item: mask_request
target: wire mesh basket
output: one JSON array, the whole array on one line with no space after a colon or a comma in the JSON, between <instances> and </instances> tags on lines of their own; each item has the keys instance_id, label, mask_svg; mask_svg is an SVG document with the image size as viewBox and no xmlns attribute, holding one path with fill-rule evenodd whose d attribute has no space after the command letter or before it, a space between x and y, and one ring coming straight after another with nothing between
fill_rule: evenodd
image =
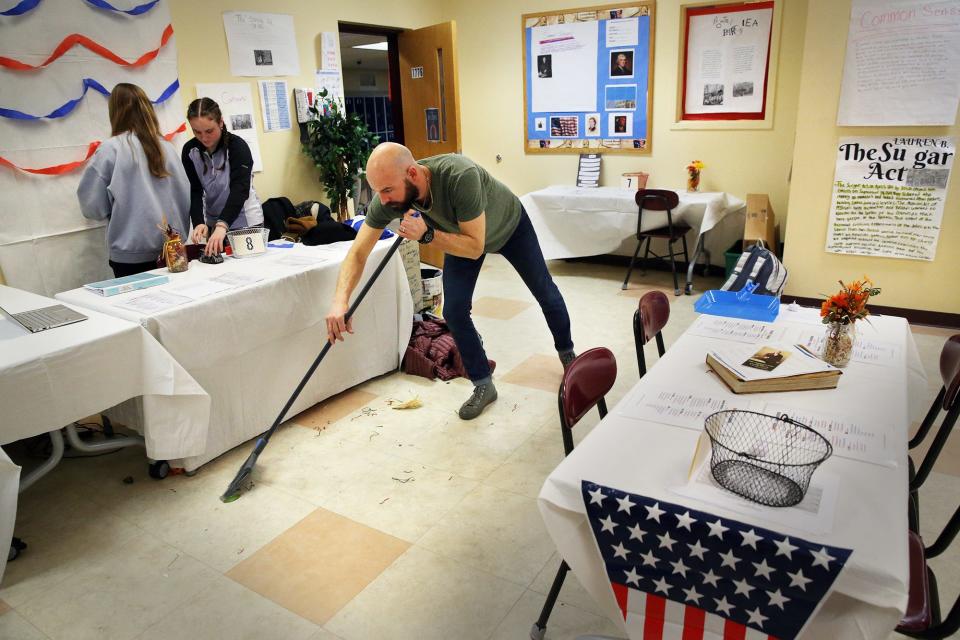
<instances>
[{"instance_id":1,"label":"wire mesh basket","mask_svg":"<svg viewBox=\"0 0 960 640\"><path fill-rule=\"evenodd\" d=\"M712 448L710 466L713 477L723 487L752 501L769 506L780 507L792 506L800 502L806 493L813 473L822 462L832 455L833 448L827 439L809 427L789 418L786 414L774 416L743 410L724 410L712 414L705 419L705 429L711 441Z\"/></svg>"},{"instance_id":2,"label":"wire mesh basket","mask_svg":"<svg viewBox=\"0 0 960 640\"><path fill-rule=\"evenodd\" d=\"M227 238L231 247L231 254L235 257L250 257L265 254L269 235L269 229L265 227L248 227L227 232Z\"/></svg>"}]
</instances>

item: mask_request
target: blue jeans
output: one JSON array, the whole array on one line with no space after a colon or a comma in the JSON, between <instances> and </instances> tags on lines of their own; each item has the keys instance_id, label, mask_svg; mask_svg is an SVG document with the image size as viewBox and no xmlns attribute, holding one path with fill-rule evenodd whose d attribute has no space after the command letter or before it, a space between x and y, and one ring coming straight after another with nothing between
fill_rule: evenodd
<instances>
[{"instance_id":1,"label":"blue jeans","mask_svg":"<svg viewBox=\"0 0 960 640\"><path fill-rule=\"evenodd\" d=\"M490 382L491 373L481 339L471 318L472 300L477 280L486 255L471 259L445 254L443 276L444 298L443 315L453 335L469 377L476 385ZM521 219L513 234L498 252L506 258L518 273L541 307L558 353L573 350L569 315L563 297L548 271L533 227L525 211L521 208Z\"/></svg>"}]
</instances>

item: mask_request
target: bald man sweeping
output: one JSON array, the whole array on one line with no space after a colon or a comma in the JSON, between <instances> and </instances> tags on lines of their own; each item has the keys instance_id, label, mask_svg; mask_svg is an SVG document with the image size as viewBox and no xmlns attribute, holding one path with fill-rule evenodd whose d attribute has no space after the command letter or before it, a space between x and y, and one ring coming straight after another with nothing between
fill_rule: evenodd
<instances>
[{"instance_id":1,"label":"bald man sweeping","mask_svg":"<svg viewBox=\"0 0 960 640\"><path fill-rule=\"evenodd\" d=\"M505 257L518 273L541 307L562 364L566 367L574 358L569 315L564 301L546 266L534 229L518 198L505 186L472 160L457 154L446 154L415 161L409 149L396 143L381 143L371 154L367 164L367 180L376 194L367 211L366 219L341 267L333 302L327 319L329 341L343 340L345 333L353 333L350 323L344 321L350 297L359 280L368 257L385 226L394 219L401 218L398 235L425 244L432 244L445 252L443 283L445 299L443 314L452 333L474 388L471 397L460 407L459 416L465 420L475 419L497 396L486 354L471 317L472 299L478 276L487 253L497 253Z\"/></svg>"}]
</instances>

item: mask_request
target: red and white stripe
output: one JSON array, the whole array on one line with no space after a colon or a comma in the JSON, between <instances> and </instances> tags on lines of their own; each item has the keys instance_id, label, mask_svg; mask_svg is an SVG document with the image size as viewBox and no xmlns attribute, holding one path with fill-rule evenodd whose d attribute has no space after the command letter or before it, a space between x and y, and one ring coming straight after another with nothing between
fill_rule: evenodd
<instances>
[{"instance_id":1,"label":"red and white stripe","mask_svg":"<svg viewBox=\"0 0 960 640\"><path fill-rule=\"evenodd\" d=\"M645 593L619 584L612 585L630 640L779 640L774 637L696 607L669 600L659 595Z\"/></svg>"}]
</instances>

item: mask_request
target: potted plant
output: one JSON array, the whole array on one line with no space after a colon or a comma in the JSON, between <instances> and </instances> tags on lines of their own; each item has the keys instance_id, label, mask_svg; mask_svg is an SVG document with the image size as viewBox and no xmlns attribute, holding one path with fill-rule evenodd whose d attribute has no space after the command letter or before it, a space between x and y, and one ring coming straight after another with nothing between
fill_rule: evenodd
<instances>
[{"instance_id":1,"label":"potted plant","mask_svg":"<svg viewBox=\"0 0 960 640\"><path fill-rule=\"evenodd\" d=\"M339 103L328 96L325 88L318 95L314 105L309 108L311 119L306 123L307 139L302 145L303 153L311 159L320 172L319 180L323 183L331 211L335 211L339 222L348 217L348 198L355 196L356 179L364 169L368 156L379 140L377 136L369 131L364 122L356 115L347 113Z\"/></svg>"}]
</instances>

